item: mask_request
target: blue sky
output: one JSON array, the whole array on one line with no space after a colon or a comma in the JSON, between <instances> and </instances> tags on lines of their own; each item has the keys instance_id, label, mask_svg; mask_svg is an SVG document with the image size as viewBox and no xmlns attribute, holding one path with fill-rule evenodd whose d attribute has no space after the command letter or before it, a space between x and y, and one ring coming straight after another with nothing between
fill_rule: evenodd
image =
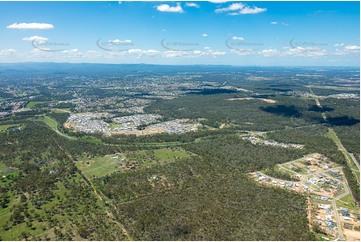
<instances>
[{"instance_id":1,"label":"blue sky","mask_svg":"<svg viewBox=\"0 0 361 242\"><path fill-rule=\"evenodd\" d=\"M64 62L178 64L220 64L243 65L306 65L359 66L360 7L359 2L218 2L128 2L122 2L0 2L0 62L29 62L33 61Z\"/></svg>"}]
</instances>

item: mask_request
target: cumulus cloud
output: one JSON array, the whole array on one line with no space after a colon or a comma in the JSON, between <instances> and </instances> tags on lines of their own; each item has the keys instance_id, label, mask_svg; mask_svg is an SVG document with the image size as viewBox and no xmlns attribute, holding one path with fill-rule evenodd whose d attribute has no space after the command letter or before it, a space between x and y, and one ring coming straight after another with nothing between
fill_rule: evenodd
<instances>
[{"instance_id":1,"label":"cumulus cloud","mask_svg":"<svg viewBox=\"0 0 361 242\"><path fill-rule=\"evenodd\" d=\"M325 49L309 47L297 47L295 48L287 48L285 52L283 53L286 55L296 56L307 57L319 57L324 56L328 54L326 50Z\"/></svg>"},{"instance_id":2,"label":"cumulus cloud","mask_svg":"<svg viewBox=\"0 0 361 242\"><path fill-rule=\"evenodd\" d=\"M31 36L29 37L25 37L21 40L30 41L45 41L49 39L44 37L38 36Z\"/></svg>"},{"instance_id":3,"label":"cumulus cloud","mask_svg":"<svg viewBox=\"0 0 361 242\"><path fill-rule=\"evenodd\" d=\"M257 52L255 50L251 49L231 49L231 53L232 53L243 56L246 55L256 54Z\"/></svg>"},{"instance_id":4,"label":"cumulus cloud","mask_svg":"<svg viewBox=\"0 0 361 242\"><path fill-rule=\"evenodd\" d=\"M360 50L360 46L354 45L347 45L346 47L345 45L345 50L352 50L350 51Z\"/></svg>"},{"instance_id":5,"label":"cumulus cloud","mask_svg":"<svg viewBox=\"0 0 361 242\"><path fill-rule=\"evenodd\" d=\"M212 48L206 47L205 46L204 51L199 50L185 51L175 51L171 50L163 52L162 55L163 57L168 58L175 58L179 57L188 58L192 58L209 57L216 58L223 55L226 55L226 52L222 51L214 50L210 49Z\"/></svg>"},{"instance_id":6,"label":"cumulus cloud","mask_svg":"<svg viewBox=\"0 0 361 242\"><path fill-rule=\"evenodd\" d=\"M242 37L234 36L233 35L232 40L244 40L244 38Z\"/></svg>"},{"instance_id":7,"label":"cumulus cloud","mask_svg":"<svg viewBox=\"0 0 361 242\"><path fill-rule=\"evenodd\" d=\"M229 0L209 0L209 2L214 3L222 3L229 2Z\"/></svg>"},{"instance_id":8,"label":"cumulus cloud","mask_svg":"<svg viewBox=\"0 0 361 242\"><path fill-rule=\"evenodd\" d=\"M336 49L335 54L338 55L356 54L358 54L360 51L360 46L356 45L343 45L343 48L341 49ZM341 45L340 47L342 47Z\"/></svg>"},{"instance_id":9,"label":"cumulus cloud","mask_svg":"<svg viewBox=\"0 0 361 242\"><path fill-rule=\"evenodd\" d=\"M248 5L241 3L232 3L227 7L223 8L219 8L214 11L217 13L229 12L228 13L228 15L237 15L252 14L256 14L261 13L267 11L267 9L265 8L260 8L255 6L251 7L248 6Z\"/></svg>"},{"instance_id":10,"label":"cumulus cloud","mask_svg":"<svg viewBox=\"0 0 361 242\"><path fill-rule=\"evenodd\" d=\"M171 6L167 4L162 4L157 6L156 9L161 12L165 12L178 13L182 13L184 12L179 2L178 4L177 2L176 6Z\"/></svg>"},{"instance_id":11,"label":"cumulus cloud","mask_svg":"<svg viewBox=\"0 0 361 242\"><path fill-rule=\"evenodd\" d=\"M337 43L333 45L336 47L340 47L344 46L344 43Z\"/></svg>"},{"instance_id":12,"label":"cumulus cloud","mask_svg":"<svg viewBox=\"0 0 361 242\"><path fill-rule=\"evenodd\" d=\"M208 37L208 34L204 33L203 32L202 37Z\"/></svg>"},{"instance_id":13,"label":"cumulus cloud","mask_svg":"<svg viewBox=\"0 0 361 242\"><path fill-rule=\"evenodd\" d=\"M198 4L191 2L188 3L187 1L186 6L189 7L200 8L200 6Z\"/></svg>"},{"instance_id":14,"label":"cumulus cloud","mask_svg":"<svg viewBox=\"0 0 361 242\"><path fill-rule=\"evenodd\" d=\"M116 39L114 40L109 40L110 43L119 44L129 44L133 42L130 40L122 40Z\"/></svg>"},{"instance_id":15,"label":"cumulus cloud","mask_svg":"<svg viewBox=\"0 0 361 242\"><path fill-rule=\"evenodd\" d=\"M11 29L39 29L41 30L52 29L55 27L51 24L47 23L14 23L12 24L7 26L6 28Z\"/></svg>"},{"instance_id":16,"label":"cumulus cloud","mask_svg":"<svg viewBox=\"0 0 361 242\"><path fill-rule=\"evenodd\" d=\"M147 50L139 49L129 49L127 52L130 54L136 54L147 55L151 55L158 54L159 52L159 51L151 49Z\"/></svg>"},{"instance_id":17,"label":"cumulus cloud","mask_svg":"<svg viewBox=\"0 0 361 242\"><path fill-rule=\"evenodd\" d=\"M14 49L3 49L1 50L0 51L0 56L9 56L14 54L18 52Z\"/></svg>"},{"instance_id":18,"label":"cumulus cloud","mask_svg":"<svg viewBox=\"0 0 361 242\"><path fill-rule=\"evenodd\" d=\"M280 52L276 49L263 49L265 50L261 50L259 53L259 54L263 54L262 55L267 57L270 56L275 56L280 54Z\"/></svg>"}]
</instances>

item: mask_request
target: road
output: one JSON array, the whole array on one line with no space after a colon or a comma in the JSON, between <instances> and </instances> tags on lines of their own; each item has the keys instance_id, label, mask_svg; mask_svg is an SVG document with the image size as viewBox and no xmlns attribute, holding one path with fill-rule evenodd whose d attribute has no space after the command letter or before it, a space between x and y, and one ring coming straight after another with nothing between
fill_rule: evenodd
<instances>
[{"instance_id":1,"label":"road","mask_svg":"<svg viewBox=\"0 0 361 242\"><path fill-rule=\"evenodd\" d=\"M342 229L342 225L338 214L336 201L343 198L344 197L351 193L345 177L343 175L344 179L343 178L344 182L341 182L345 189L345 191L341 194L333 198L331 204L332 202L332 208L335 214L335 218L337 226L337 236L339 240L344 240L343 230ZM326 173L327 171L336 169L342 167L334 167L330 169L329 169L319 172L308 174L302 176L316 175L321 173L333 180L336 179L331 176L330 176ZM280 164L277 165L283 169L284 169L294 174L300 174L298 173L287 168L286 168ZM268 177L279 182L279 181L283 181L284 182L283 180L273 178L268 176L261 172L256 172L266 177ZM296 183L298 183L303 185L306 186L306 184L302 181L300 181ZM314 194L321 195L323 194L313 191L311 192ZM298 160L294 160L296 161L300 160L299 158Z\"/></svg>"},{"instance_id":2,"label":"road","mask_svg":"<svg viewBox=\"0 0 361 242\"><path fill-rule=\"evenodd\" d=\"M349 153L350 157L351 157L355 164L358 168L360 171L360 165L356 158L355 157L352 153Z\"/></svg>"}]
</instances>

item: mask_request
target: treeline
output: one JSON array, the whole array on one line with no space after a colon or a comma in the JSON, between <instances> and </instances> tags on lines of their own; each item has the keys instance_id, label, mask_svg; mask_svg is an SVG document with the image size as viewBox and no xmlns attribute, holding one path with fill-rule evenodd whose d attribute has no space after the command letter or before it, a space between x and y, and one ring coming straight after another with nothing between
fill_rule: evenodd
<instances>
[{"instance_id":1,"label":"treeline","mask_svg":"<svg viewBox=\"0 0 361 242\"><path fill-rule=\"evenodd\" d=\"M176 118L186 118L195 119L206 118L201 123L209 126L218 128L222 124L236 124L239 129L248 130L256 130L265 131L269 130L282 129L288 126L295 127L314 123L318 123L322 121L321 116L316 112L308 109L314 104L314 100L305 100L294 97L276 95L267 96L267 98L274 99L278 103L267 103L257 99L249 100L237 100L231 101L226 99L235 98L240 98L248 96L243 93L233 93L235 94L203 95L192 95L169 100L163 100L151 103L145 110L148 113L157 113L169 119ZM260 96L253 96L256 98Z\"/></svg>"},{"instance_id":2,"label":"treeline","mask_svg":"<svg viewBox=\"0 0 361 242\"><path fill-rule=\"evenodd\" d=\"M173 163L130 172L114 174L106 177L97 179L96 184L114 203L117 207L117 218L125 223L125 227L134 240L273 240L315 240L314 236L309 232L306 211L306 199L301 195L287 191L259 186L242 171L224 163L211 160L194 157ZM227 148L222 150L227 153Z\"/></svg>"},{"instance_id":3,"label":"treeline","mask_svg":"<svg viewBox=\"0 0 361 242\"><path fill-rule=\"evenodd\" d=\"M57 134L43 122L39 121L30 121L25 123L26 124L26 128L20 132L7 132L6 134L0 135L0 143L4 145L0 145L0 160L7 162L11 162L19 158L24 161L31 160L44 154L49 154L49 157L60 160L69 159L69 155L76 158L81 156L86 153L89 157L93 157L97 155L104 155L114 153L119 151L119 147L88 142L85 141L73 140L68 139Z\"/></svg>"},{"instance_id":4,"label":"treeline","mask_svg":"<svg viewBox=\"0 0 361 242\"><path fill-rule=\"evenodd\" d=\"M90 156L110 154L119 151L116 147L90 143L83 141L70 140L58 135L46 125L40 122L26 122L26 128L19 132L13 132L9 131L0 135L0 160L18 172L18 176L7 177L11 182L0 185L1 203L0 213L5 217L0 216L0 229L1 237L6 240L75 240L80 238L88 240L125 240L121 227L109 218L105 209L105 204L99 201L93 190L83 179L73 160L74 158L86 155ZM11 231L20 231L15 234Z\"/></svg>"}]
</instances>

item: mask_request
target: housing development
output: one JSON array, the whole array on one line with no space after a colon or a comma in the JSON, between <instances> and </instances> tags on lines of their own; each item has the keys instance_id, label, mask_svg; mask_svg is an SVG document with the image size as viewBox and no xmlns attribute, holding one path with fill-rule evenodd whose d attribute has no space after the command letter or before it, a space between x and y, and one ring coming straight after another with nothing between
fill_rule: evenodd
<instances>
[{"instance_id":1,"label":"housing development","mask_svg":"<svg viewBox=\"0 0 361 242\"><path fill-rule=\"evenodd\" d=\"M360 241L360 1L236 1L220 0L198 1L0 1L0 241Z\"/></svg>"},{"instance_id":2,"label":"housing development","mask_svg":"<svg viewBox=\"0 0 361 242\"><path fill-rule=\"evenodd\" d=\"M276 68L281 77L268 78L275 72L275 68L219 67L214 70L210 67L199 67L197 72L186 66L177 66L177 74L163 73L164 66L132 66L132 71L121 65L106 66L119 74L117 78L112 75L85 74L82 64L52 64L47 70L58 69L69 70L60 75L48 74L41 78L34 72L19 73L3 69L0 79L1 109L0 128L1 180L0 235L3 240L71 240L136 240L199 240L225 239L231 240L359 240L360 217L359 198L359 70L354 68ZM92 65L93 72L103 72L104 65ZM305 79L298 76L316 73L318 78ZM148 70L148 74L129 75L138 70ZM252 81L256 78L261 79L267 77L267 81ZM344 76L341 81L333 76Z\"/></svg>"}]
</instances>

